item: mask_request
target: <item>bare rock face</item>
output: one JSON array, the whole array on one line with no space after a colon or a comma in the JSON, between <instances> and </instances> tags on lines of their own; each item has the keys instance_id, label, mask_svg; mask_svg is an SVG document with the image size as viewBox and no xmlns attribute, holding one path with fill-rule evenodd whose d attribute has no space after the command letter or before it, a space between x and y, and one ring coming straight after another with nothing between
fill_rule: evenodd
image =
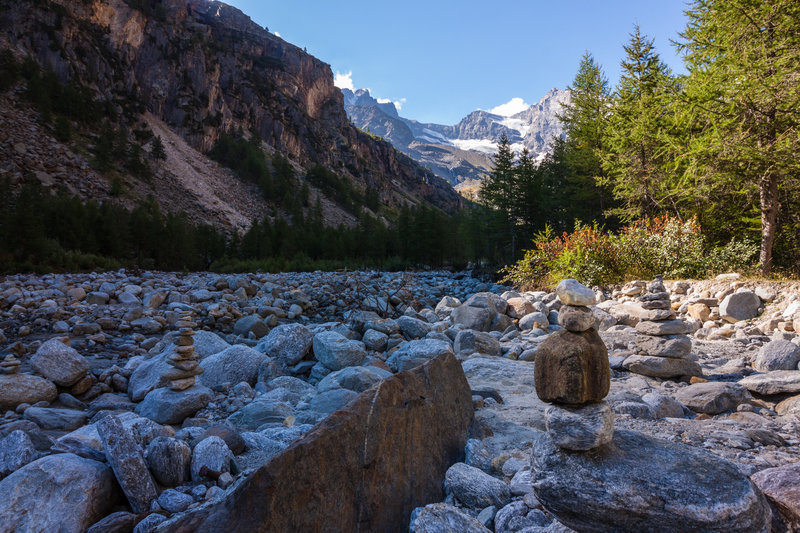
<instances>
[{"instance_id":1,"label":"bare rock face","mask_svg":"<svg viewBox=\"0 0 800 533\"><path fill-rule=\"evenodd\" d=\"M418 506L443 499L442 481L449 466L459 460L466 442L466 431L472 417L471 392L460 365L451 352L440 356L412 370L394 375L375 387L364 392L345 409L335 412L299 441L261 467L218 503L170 520L159 526L159 532L266 531L407 531L411 511Z\"/></svg>"},{"instance_id":2,"label":"bare rock face","mask_svg":"<svg viewBox=\"0 0 800 533\"><path fill-rule=\"evenodd\" d=\"M607 348L595 329L591 328L585 331L577 333L564 330L557 331L541 344L537 352L535 362L535 380L536 392L541 400L548 402L578 405L602 400L608 393L610 385L610 372Z\"/></svg>"},{"instance_id":3,"label":"bare rock face","mask_svg":"<svg viewBox=\"0 0 800 533\"><path fill-rule=\"evenodd\" d=\"M656 531L661 532L697 531L727 533L769 532L771 511L764 495L734 464L707 451L650 437L636 432L617 430L610 444L585 454L560 450L546 433L534 439L531 461L531 479L536 499L562 523L577 531L590 533L611 531L626 532Z\"/></svg>"}]
</instances>

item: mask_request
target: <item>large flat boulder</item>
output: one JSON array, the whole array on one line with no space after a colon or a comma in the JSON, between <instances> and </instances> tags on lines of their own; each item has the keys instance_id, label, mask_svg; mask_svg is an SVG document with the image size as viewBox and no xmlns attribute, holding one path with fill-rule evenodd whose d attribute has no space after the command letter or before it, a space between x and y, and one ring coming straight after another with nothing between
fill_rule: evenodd
<instances>
[{"instance_id":1,"label":"large flat boulder","mask_svg":"<svg viewBox=\"0 0 800 533\"><path fill-rule=\"evenodd\" d=\"M262 466L219 502L160 524L158 532L172 532L363 531L406 532L411 511L418 506L443 499L442 482L449 466L459 460L466 442L466 431L472 417L472 406L470 390L460 364L450 352L409 371L397 374L361 394L344 409L333 413L297 442Z\"/></svg>"},{"instance_id":2,"label":"large flat boulder","mask_svg":"<svg viewBox=\"0 0 800 533\"><path fill-rule=\"evenodd\" d=\"M534 438L531 462L531 480L536 497L559 521L577 531L586 532L640 532L644 531L673 532L697 531L727 533L752 533L769 531L771 520L770 507L763 494L734 464L707 451L650 437L633 431L617 430L611 443L588 453L578 453L560 450L546 433Z\"/></svg>"},{"instance_id":3,"label":"large flat boulder","mask_svg":"<svg viewBox=\"0 0 800 533\"><path fill-rule=\"evenodd\" d=\"M21 373L8 375L0 375L0 412L15 409L19 404L24 403L34 404L40 401L53 402L57 397L57 390L55 385L50 381L40 377Z\"/></svg>"}]
</instances>

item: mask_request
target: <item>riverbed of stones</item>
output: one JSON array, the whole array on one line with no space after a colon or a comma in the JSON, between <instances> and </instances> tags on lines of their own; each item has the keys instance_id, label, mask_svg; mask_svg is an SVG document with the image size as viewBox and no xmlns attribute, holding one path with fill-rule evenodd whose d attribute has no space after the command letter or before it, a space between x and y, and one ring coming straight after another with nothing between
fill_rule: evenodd
<instances>
[{"instance_id":1,"label":"riverbed of stones","mask_svg":"<svg viewBox=\"0 0 800 533\"><path fill-rule=\"evenodd\" d=\"M519 292L476 279L468 272L330 272L232 275L118 271L106 273L5 277L0 286L0 467L0 530L152 531L170 517L221 499L253 471L309 431L314 425L386 377L452 351L460 360L473 392L475 414L463 462L452 466L444 481L446 499L418 509L410 518L412 531L442 531L445 523L461 531L570 531L533 493L529 459L546 428L547 407L534 388L535 361L542 345L565 326L596 328L608 354L610 387L605 400L616 427L711 452L756 482L781 511L772 513L788 524L797 502L786 503L788 488L764 482L798 475L783 473L800 460L800 419L800 286L789 284L747 282L732 274L712 281L664 281L664 290L648 290L649 279L594 292L595 303L566 314L556 292Z\"/></svg>"}]
</instances>

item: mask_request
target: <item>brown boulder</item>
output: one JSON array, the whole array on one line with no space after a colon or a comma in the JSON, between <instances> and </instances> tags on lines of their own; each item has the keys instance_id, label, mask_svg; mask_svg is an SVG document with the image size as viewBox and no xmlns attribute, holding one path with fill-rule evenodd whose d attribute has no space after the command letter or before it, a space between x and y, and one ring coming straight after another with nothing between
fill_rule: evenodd
<instances>
[{"instance_id":1,"label":"brown boulder","mask_svg":"<svg viewBox=\"0 0 800 533\"><path fill-rule=\"evenodd\" d=\"M790 531L800 531L800 464L793 464L762 470L752 475L751 479L775 506L788 527Z\"/></svg>"},{"instance_id":2,"label":"brown boulder","mask_svg":"<svg viewBox=\"0 0 800 533\"><path fill-rule=\"evenodd\" d=\"M548 402L570 404L574 405L600 401L608 394L610 385L610 372L607 348L595 329L591 328L583 332L557 331L541 344L536 355L534 371L535 386L537 394L541 400Z\"/></svg>"},{"instance_id":3,"label":"brown boulder","mask_svg":"<svg viewBox=\"0 0 800 533\"><path fill-rule=\"evenodd\" d=\"M411 370L394 375L364 392L344 409L334 412L300 440L262 466L220 502L164 522L157 531L170 532L365 531L406 532L412 509L444 498L442 482L448 467L459 460L466 442L467 430L473 414L470 389L460 364L450 352Z\"/></svg>"}]
</instances>

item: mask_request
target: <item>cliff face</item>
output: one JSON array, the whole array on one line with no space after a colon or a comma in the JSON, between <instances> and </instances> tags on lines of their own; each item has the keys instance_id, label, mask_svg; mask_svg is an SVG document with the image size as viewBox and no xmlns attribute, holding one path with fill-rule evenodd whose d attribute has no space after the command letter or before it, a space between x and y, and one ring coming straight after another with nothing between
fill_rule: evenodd
<instances>
[{"instance_id":1,"label":"cliff face","mask_svg":"<svg viewBox=\"0 0 800 533\"><path fill-rule=\"evenodd\" d=\"M458 197L444 181L425 175L425 170L384 142L376 140L352 126L345 115L342 93L334 87L331 67L255 24L239 10L218 2L204 0L136 2L146 9L134 9L121 0L66 0L27 2L0 0L0 47L12 49L17 56L31 55L42 65L52 69L63 82L72 81L91 88L99 98L112 102L119 115L136 115L148 110L199 151L208 152L223 132L242 131L259 135L268 148L284 154L304 169L319 163L342 175L350 176L363 187L373 187L387 205L426 200L450 212L458 206Z\"/></svg>"}]
</instances>

